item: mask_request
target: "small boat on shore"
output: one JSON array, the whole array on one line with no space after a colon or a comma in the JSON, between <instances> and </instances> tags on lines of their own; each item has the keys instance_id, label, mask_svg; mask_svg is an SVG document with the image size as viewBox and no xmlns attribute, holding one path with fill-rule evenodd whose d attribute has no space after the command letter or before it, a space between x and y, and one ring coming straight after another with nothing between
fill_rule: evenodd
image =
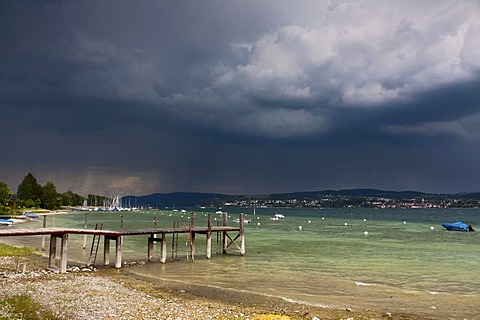
<instances>
[{"instance_id":1,"label":"small boat on shore","mask_svg":"<svg viewBox=\"0 0 480 320\"><path fill-rule=\"evenodd\" d=\"M471 225L466 224L462 222L455 222L453 223L443 223L442 226L448 230L453 231L475 231Z\"/></svg>"},{"instance_id":2,"label":"small boat on shore","mask_svg":"<svg viewBox=\"0 0 480 320\"><path fill-rule=\"evenodd\" d=\"M13 225L14 221L10 219L0 219L0 225L5 225L9 226Z\"/></svg>"}]
</instances>

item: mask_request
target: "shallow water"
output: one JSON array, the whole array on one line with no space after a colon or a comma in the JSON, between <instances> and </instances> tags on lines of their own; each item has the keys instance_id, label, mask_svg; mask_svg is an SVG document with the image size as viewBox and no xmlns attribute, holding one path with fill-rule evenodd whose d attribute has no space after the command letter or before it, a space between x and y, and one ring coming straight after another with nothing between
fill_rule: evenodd
<instances>
[{"instance_id":1,"label":"shallow water","mask_svg":"<svg viewBox=\"0 0 480 320\"><path fill-rule=\"evenodd\" d=\"M233 290L259 293L314 305L347 308L366 308L390 312L405 312L433 316L439 318L479 318L480 290L477 283L480 278L480 232L451 232L441 227L442 222L464 221L480 229L480 210L464 209L256 209L256 216L248 209L228 208L229 220L236 218L239 212L245 212L252 223L246 225L246 254L243 258L232 250L231 255L213 254L211 261L205 258L204 235L197 235L195 262L185 260L185 238L180 234L178 249L178 258L163 264L158 263L160 246L155 246L155 260L143 266L129 267L130 271L157 281L170 281L212 286ZM190 214L175 213L164 211L101 213L88 212L89 228L103 222L103 229L119 229L122 214L125 229L153 227L155 218L159 227L170 228L175 220L182 226L189 224ZM146 261L146 236L133 236L124 238L123 261ZM85 213L48 216L48 226L83 227ZM86 250L82 250L83 236L70 236L68 260L87 261L91 242L90 237ZM39 246L39 237L29 237L25 239L15 239L15 243ZM206 213L199 210L196 214L196 226L206 225ZM286 217L275 222L269 218L279 211ZM30 222L15 227L40 227L41 222ZM167 240L167 257L171 257L171 235ZM214 236L212 251L216 251L216 240ZM102 262L100 253L97 265ZM220 216L213 214L219 221Z\"/></svg>"}]
</instances>

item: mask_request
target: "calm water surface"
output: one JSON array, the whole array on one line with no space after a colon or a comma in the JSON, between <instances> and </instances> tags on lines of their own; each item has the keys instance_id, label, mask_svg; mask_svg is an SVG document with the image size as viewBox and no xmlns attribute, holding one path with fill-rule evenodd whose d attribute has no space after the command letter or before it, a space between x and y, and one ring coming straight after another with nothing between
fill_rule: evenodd
<instances>
[{"instance_id":1,"label":"calm water surface","mask_svg":"<svg viewBox=\"0 0 480 320\"><path fill-rule=\"evenodd\" d=\"M213 255L211 261L205 258L204 235L197 235L195 262L185 259L185 239L180 235L177 258L161 265L157 259L143 266L130 267L129 271L160 281L212 286L233 290L259 293L314 305L347 308L368 308L390 312L410 312L439 318L480 319L480 290L477 283L480 278L480 232L451 232L441 227L442 222L464 221L480 231L480 210L474 209L257 209L255 216L250 209L228 208L230 222L242 211L252 222L246 225L246 254L243 258L233 251L231 255ZM156 217L159 227L170 228L175 220L182 226L189 225L190 214L174 213L167 211L144 211L146 212L88 213L88 227L94 227L96 223L104 223L104 229L119 229L122 214L125 228L151 228ZM146 236L125 237L123 251L123 261L146 261ZM85 214L80 212L64 215L48 216L48 226L83 228ZM87 263L91 238L86 250L82 250L83 236L70 236L69 259ZM39 236L23 239L7 239L18 244L39 246ZM196 226L206 226L206 210L196 210ZM42 222L30 222L15 227L40 227ZM269 218L278 212L286 217L275 222ZM167 240L167 256L171 258L171 235ZM156 245L155 258L159 258L160 247ZM213 253L216 249L216 240L213 236ZM215 218L222 219L211 210ZM102 263L100 253L97 264Z\"/></svg>"}]
</instances>

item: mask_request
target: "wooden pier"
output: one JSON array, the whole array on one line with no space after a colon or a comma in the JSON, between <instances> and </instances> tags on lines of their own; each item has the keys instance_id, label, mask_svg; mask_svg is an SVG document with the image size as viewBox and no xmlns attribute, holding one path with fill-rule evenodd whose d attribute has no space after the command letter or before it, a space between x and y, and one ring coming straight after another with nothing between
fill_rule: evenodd
<instances>
[{"instance_id":1,"label":"wooden pier","mask_svg":"<svg viewBox=\"0 0 480 320\"><path fill-rule=\"evenodd\" d=\"M201 234L206 236L206 255L207 259L211 258L212 233L221 234L222 253L226 254L229 248L232 244L236 246L242 256L246 253L245 252L244 214L239 214L239 227L228 226L226 213L222 214L222 226L212 226L212 219L211 214L208 214L208 223L206 227L199 227L195 226L194 212L192 216L189 226L179 227L178 224L174 224L174 228L159 228L124 230L116 231L111 230L71 228L47 228L15 229L0 229L0 237L31 236L41 235L50 237L48 268L52 269L56 269L57 239L60 239L61 246L60 255L60 265L58 269L60 273L65 273L67 269L68 236L72 234L85 235L93 235L95 241L95 237L104 237L104 252L103 257L105 266L110 265L110 242L115 241L115 268L121 268L122 264L122 246L124 237L138 235L147 235L147 258L150 262L153 258L153 245L156 241L161 243L160 258L160 263L165 263L167 259L167 235L172 234L172 257L174 252L176 238L178 243L178 234L185 234L187 249L187 259L194 259L195 255L195 241L196 235ZM234 238L228 234L233 232L237 233ZM42 247L44 244L44 240L42 240ZM92 251L94 242L92 240Z\"/></svg>"}]
</instances>

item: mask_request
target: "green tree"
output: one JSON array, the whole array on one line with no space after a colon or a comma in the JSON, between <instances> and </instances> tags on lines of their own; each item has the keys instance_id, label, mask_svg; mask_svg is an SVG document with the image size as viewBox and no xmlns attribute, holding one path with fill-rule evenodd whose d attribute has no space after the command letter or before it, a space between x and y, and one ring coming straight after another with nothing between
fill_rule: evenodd
<instances>
[{"instance_id":1,"label":"green tree","mask_svg":"<svg viewBox=\"0 0 480 320\"><path fill-rule=\"evenodd\" d=\"M28 199L24 201L23 206L27 207L25 208L30 208L35 207L35 203L32 199Z\"/></svg>"},{"instance_id":2,"label":"green tree","mask_svg":"<svg viewBox=\"0 0 480 320\"><path fill-rule=\"evenodd\" d=\"M73 206L73 193L70 191L68 191L61 194L60 193L61 201L61 205L64 206Z\"/></svg>"},{"instance_id":3,"label":"green tree","mask_svg":"<svg viewBox=\"0 0 480 320\"><path fill-rule=\"evenodd\" d=\"M28 173L24 178L22 182L18 187L17 193L17 197L21 200L26 200L30 199L36 202L37 202L37 199L41 199L42 197L42 188L40 184L38 183L36 178L30 173Z\"/></svg>"},{"instance_id":4,"label":"green tree","mask_svg":"<svg viewBox=\"0 0 480 320\"><path fill-rule=\"evenodd\" d=\"M5 182L1 181L0 182L0 205L5 207L10 199L10 191L7 184Z\"/></svg>"},{"instance_id":5,"label":"green tree","mask_svg":"<svg viewBox=\"0 0 480 320\"><path fill-rule=\"evenodd\" d=\"M85 198L81 196L72 192L73 191L68 191L61 194L60 195L61 201L61 205L66 206L79 206L83 204L84 199Z\"/></svg>"},{"instance_id":6,"label":"green tree","mask_svg":"<svg viewBox=\"0 0 480 320\"><path fill-rule=\"evenodd\" d=\"M50 210L54 210L59 208L59 202L58 200L59 196L56 190L56 187L53 182L49 181L42 188L42 196L41 198L44 208Z\"/></svg>"}]
</instances>

